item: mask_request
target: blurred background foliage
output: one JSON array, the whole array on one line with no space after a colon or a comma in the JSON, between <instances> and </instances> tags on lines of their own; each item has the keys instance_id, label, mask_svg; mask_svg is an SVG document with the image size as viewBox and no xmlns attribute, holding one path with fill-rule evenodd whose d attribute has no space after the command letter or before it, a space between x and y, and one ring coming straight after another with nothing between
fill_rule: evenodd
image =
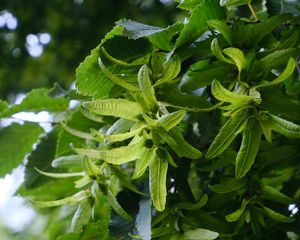
<instances>
[{"instance_id":1,"label":"blurred background foliage","mask_svg":"<svg viewBox=\"0 0 300 240\"><path fill-rule=\"evenodd\" d=\"M178 14L175 2L171 0L100 0L67 0L37 1L5 0L0 2L0 98L13 101L14 95L19 92L26 92L34 88L52 86L55 81L65 88L69 88L74 79L75 69L79 64L100 41L105 34L114 26L114 22L123 18L127 18L146 23L163 27L173 23Z\"/></svg>"}]
</instances>

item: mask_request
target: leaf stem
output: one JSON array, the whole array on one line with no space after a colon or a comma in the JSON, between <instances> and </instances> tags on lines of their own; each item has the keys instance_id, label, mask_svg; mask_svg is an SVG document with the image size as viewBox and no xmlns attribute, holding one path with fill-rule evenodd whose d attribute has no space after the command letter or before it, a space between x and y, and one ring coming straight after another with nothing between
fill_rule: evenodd
<instances>
[{"instance_id":1,"label":"leaf stem","mask_svg":"<svg viewBox=\"0 0 300 240\"><path fill-rule=\"evenodd\" d=\"M255 20L255 22L259 21L259 18L256 13L254 9L251 4L252 3L248 3L248 6Z\"/></svg>"}]
</instances>

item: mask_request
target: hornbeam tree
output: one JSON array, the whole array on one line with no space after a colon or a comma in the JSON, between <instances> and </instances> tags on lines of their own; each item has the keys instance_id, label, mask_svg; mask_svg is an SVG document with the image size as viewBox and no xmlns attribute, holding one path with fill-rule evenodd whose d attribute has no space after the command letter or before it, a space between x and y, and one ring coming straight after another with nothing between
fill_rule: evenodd
<instances>
[{"instance_id":1,"label":"hornbeam tree","mask_svg":"<svg viewBox=\"0 0 300 240\"><path fill-rule=\"evenodd\" d=\"M35 89L28 93L21 103L9 106L5 101L0 101L0 116L2 120L13 118L15 113L48 111L50 115L51 130L45 131L37 122L13 122L7 126L2 124L0 131L0 175L4 176L20 164L25 164L25 182L16 193L28 200L34 209L54 216L50 221L62 222L59 230L50 239L70 240L89 239L199 240L226 239L298 239L300 235L300 219L298 210L300 197L300 125L299 31L300 19L295 2L268 0L264 1L238 0L178 0L178 8L185 12L186 18L164 28L124 19L117 22L115 27L109 32L76 69L75 89L63 90L57 85L50 89Z\"/></svg>"}]
</instances>

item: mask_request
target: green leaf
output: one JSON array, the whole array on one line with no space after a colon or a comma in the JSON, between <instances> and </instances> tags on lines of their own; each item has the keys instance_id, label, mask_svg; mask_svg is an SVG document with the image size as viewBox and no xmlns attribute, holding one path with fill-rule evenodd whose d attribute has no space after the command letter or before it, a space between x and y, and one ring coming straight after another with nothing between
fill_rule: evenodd
<instances>
[{"instance_id":1,"label":"green leaf","mask_svg":"<svg viewBox=\"0 0 300 240\"><path fill-rule=\"evenodd\" d=\"M225 18L224 9L220 7L218 3L215 2L217 1L207 0L203 0L205 1L201 1L193 11L188 21L189 22L185 24L183 29L179 37L176 42L176 48L177 48L184 44L188 42L191 42L195 40L199 37L207 30L208 30L208 26L207 21L211 19L223 19Z\"/></svg>"},{"instance_id":2,"label":"green leaf","mask_svg":"<svg viewBox=\"0 0 300 240\"><path fill-rule=\"evenodd\" d=\"M65 234L58 237L57 240L80 240L80 234L78 233L67 233L69 234Z\"/></svg>"},{"instance_id":3,"label":"green leaf","mask_svg":"<svg viewBox=\"0 0 300 240\"><path fill-rule=\"evenodd\" d=\"M204 194L199 201L195 204L188 202L180 202L177 206L182 209L189 210L194 210L202 208L207 202L208 200L208 195L206 194Z\"/></svg>"},{"instance_id":4,"label":"green leaf","mask_svg":"<svg viewBox=\"0 0 300 240\"><path fill-rule=\"evenodd\" d=\"M148 36L158 33L164 30L163 28L158 27L144 24L130 20L128 20L124 19L124 20L119 21L115 24L122 26L124 29L123 35L129 38L130 39L136 39Z\"/></svg>"},{"instance_id":5,"label":"green leaf","mask_svg":"<svg viewBox=\"0 0 300 240\"><path fill-rule=\"evenodd\" d=\"M132 177L134 179L141 177L144 173L149 165L150 164L153 162L156 156L156 153L157 149L154 145L152 148L147 150L136 162L134 173Z\"/></svg>"},{"instance_id":6,"label":"green leaf","mask_svg":"<svg viewBox=\"0 0 300 240\"><path fill-rule=\"evenodd\" d=\"M179 92L172 91L169 92L171 93L163 92L163 95L160 95L160 99L161 99L165 102L166 106L171 106L177 109L180 109L193 112L206 112L211 111L218 108L220 105L220 103L217 104L212 106L210 102L208 102L206 98L203 96L198 96L190 94L183 94Z\"/></svg>"},{"instance_id":7,"label":"green leaf","mask_svg":"<svg viewBox=\"0 0 300 240\"><path fill-rule=\"evenodd\" d=\"M246 5L252 1L250 0L221 0L220 3L221 6L231 7L235 7L239 6Z\"/></svg>"},{"instance_id":8,"label":"green leaf","mask_svg":"<svg viewBox=\"0 0 300 240\"><path fill-rule=\"evenodd\" d=\"M130 63L126 62L122 60L116 58L111 55L110 54L104 47L101 47L101 50L103 54L105 57L106 58L113 63L120 65L127 66L127 67L132 66L138 66L142 64L142 63L139 62L135 63L136 62ZM106 71L108 72L107 77L112 76L110 75L114 73L112 73L106 68L102 62L101 58L99 56L98 62L101 68L101 64L104 69L104 71ZM99 58L101 63L100 65L99 60Z\"/></svg>"},{"instance_id":9,"label":"green leaf","mask_svg":"<svg viewBox=\"0 0 300 240\"><path fill-rule=\"evenodd\" d=\"M179 110L168 114L163 115L162 117L158 119L159 126L160 126L166 130L167 131L168 131L178 125L182 120L186 113L187 112L183 110Z\"/></svg>"},{"instance_id":10,"label":"green leaf","mask_svg":"<svg viewBox=\"0 0 300 240\"><path fill-rule=\"evenodd\" d=\"M19 112L32 112L47 111L52 112L59 111L63 111L67 109L69 105L69 100L63 97L52 96L55 89L50 89L40 88L42 89L37 89L33 90L27 94L20 104L17 104L13 105L5 110L0 114L0 118L7 117Z\"/></svg>"},{"instance_id":11,"label":"green leaf","mask_svg":"<svg viewBox=\"0 0 300 240\"><path fill-rule=\"evenodd\" d=\"M60 206L66 204L72 205L76 204L81 201L89 197L90 193L88 191L84 190L81 191L69 197L63 199L52 201L33 201L34 205L39 208L50 207Z\"/></svg>"},{"instance_id":12,"label":"green leaf","mask_svg":"<svg viewBox=\"0 0 300 240\"><path fill-rule=\"evenodd\" d=\"M81 167L82 165L82 156L78 155L70 155L68 156L64 156L57 158L52 161L52 167L57 168L64 168Z\"/></svg>"},{"instance_id":13,"label":"green leaf","mask_svg":"<svg viewBox=\"0 0 300 240\"><path fill-rule=\"evenodd\" d=\"M118 120L114 122L112 126L107 130L106 134L109 135L114 135L122 133L126 133L127 132L134 126L135 122L131 120L121 118L121 119Z\"/></svg>"},{"instance_id":14,"label":"green leaf","mask_svg":"<svg viewBox=\"0 0 300 240\"><path fill-rule=\"evenodd\" d=\"M163 63L164 72L162 77L157 80L154 85L154 87L156 87L162 84L167 83L174 79L179 73L181 69L181 61L179 56L175 55L173 55L169 60Z\"/></svg>"},{"instance_id":15,"label":"green leaf","mask_svg":"<svg viewBox=\"0 0 300 240\"><path fill-rule=\"evenodd\" d=\"M179 157L186 157L192 159L197 159L201 157L202 153L187 142L185 140L180 131L181 130L175 130L175 129L168 132L161 128L158 128L157 131L160 136L173 150Z\"/></svg>"},{"instance_id":16,"label":"green leaf","mask_svg":"<svg viewBox=\"0 0 300 240\"><path fill-rule=\"evenodd\" d=\"M235 166L235 176L238 178L242 178L251 168L254 162L260 146L261 133L261 129L259 124L257 121L253 121L249 120L244 130L243 135L242 143L237 156Z\"/></svg>"},{"instance_id":17,"label":"green leaf","mask_svg":"<svg viewBox=\"0 0 300 240\"><path fill-rule=\"evenodd\" d=\"M56 157L58 157L64 155L71 155L72 153L72 149L71 151L70 144L71 144L75 147L79 147L83 145L85 145L86 141L85 139L75 136L71 134L64 129L62 128L59 134L59 136L56 149ZM96 122L85 117L79 109L72 112L72 113L65 123L68 127L75 130L75 129L81 132L89 132L91 128L96 129L98 129L104 125L106 123L102 122L103 123Z\"/></svg>"},{"instance_id":18,"label":"green leaf","mask_svg":"<svg viewBox=\"0 0 300 240\"><path fill-rule=\"evenodd\" d=\"M89 176L85 176L80 179L74 182L75 186L75 188L76 188L78 189L83 187L92 182L94 180Z\"/></svg>"},{"instance_id":19,"label":"green leaf","mask_svg":"<svg viewBox=\"0 0 300 240\"><path fill-rule=\"evenodd\" d=\"M138 91L138 87L130 83L126 82L126 80L121 78L120 78L112 73L103 63L100 57L98 59L98 63L103 74L111 81L115 84L116 84L130 91Z\"/></svg>"},{"instance_id":20,"label":"green leaf","mask_svg":"<svg viewBox=\"0 0 300 240\"><path fill-rule=\"evenodd\" d=\"M93 129L91 129L91 132L94 138L102 141L102 139L105 139L111 142L116 142L123 141L125 140L133 137L140 133L146 126L146 125L140 123L142 122L137 122L137 127L135 127L133 126L131 130L128 132L124 133L107 135L108 134L102 134L97 131Z\"/></svg>"},{"instance_id":21,"label":"green leaf","mask_svg":"<svg viewBox=\"0 0 300 240\"><path fill-rule=\"evenodd\" d=\"M138 81L139 87L142 93L142 95L147 105L150 110L154 109L158 104L156 99L154 89L151 82L150 77L150 71L147 65L143 65L140 69L138 73Z\"/></svg>"},{"instance_id":22,"label":"green leaf","mask_svg":"<svg viewBox=\"0 0 300 240\"><path fill-rule=\"evenodd\" d=\"M199 4L199 0L183 0L181 1L177 1L180 3L177 7L181 9L188 10L192 10Z\"/></svg>"},{"instance_id":23,"label":"green leaf","mask_svg":"<svg viewBox=\"0 0 300 240\"><path fill-rule=\"evenodd\" d=\"M11 172L13 168L14 168L21 164L27 154L31 152L33 148L33 144L36 143L39 137L43 130L39 125L30 123L24 123L23 125L16 123L14 123L9 126L1 129L0 130L0 178L6 174Z\"/></svg>"},{"instance_id":24,"label":"green leaf","mask_svg":"<svg viewBox=\"0 0 300 240\"><path fill-rule=\"evenodd\" d=\"M219 234L216 232L207 229L197 228L199 229L185 231L183 235L183 237L187 240L212 240L218 238Z\"/></svg>"},{"instance_id":25,"label":"green leaf","mask_svg":"<svg viewBox=\"0 0 300 240\"><path fill-rule=\"evenodd\" d=\"M149 198L142 198L139 203L139 211L136 218L136 221L135 225L138 233L142 238L144 240L151 240L151 199Z\"/></svg>"},{"instance_id":26,"label":"green leaf","mask_svg":"<svg viewBox=\"0 0 300 240\"><path fill-rule=\"evenodd\" d=\"M244 180L234 178L230 178L225 180L219 184L213 185L209 185L209 188L213 191L217 193L223 194L235 191L246 187L246 181Z\"/></svg>"},{"instance_id":27,"label":"green leaf","mask_svg":"<svg viewBox=\"0 0 300 240\"><path fill-rule=\"evenodd\" d=\"M182 90L188 92L210 85L214 79L215 80L223 81L225 80L234 78L235 74L234 72L236 68L232 65L230 65L217 61L205 67L201 68L192 69L187 72L183 79L184 81L182 86Z\"/></svg>"},{"instance_id":28,"label":"green leaf","mask_svg":"<svg viewBox=\"0 0 300 240\"><path fill-rule=\"evenodd\" d=\"M228 102L237 105L239 105L252 100L254 99L251 96L240 94L233 92L230 91L223 87L219 81L215 80L214 80L211 85L212 91L213 96L218 100L224 102Z\"/></svg>"},{"instance_id":29,"label":"green leaf","mask_svg":"<svg viewBox=\"0 0 300 240\"><path fill-rule=\"evenodd\" d=\"M137 120L140 115L141 115L143 111L141 107L138 103L134 102L124 99L106 99L104 100L98 100L87 102L82 103L82 106L88 110L94 113L106 116L112 116L119 117L131 120Z\"/></svg>"},{"instance_id":30,"label":"green leaf","mask_svg":"<svg viewBox=\"0 0 300 240\"><path fill-rule=\"evenodd\" d=\"M175 44L173 41L174 37L178 34L179 34L182 29L184 25L182 23L178 22L177 22L172 25L165 28L161 31L152 35L148 36L147 37L154 46L158 47L158 48L168 52L172 51L173 48L174 50Z\"/></svg>"},{"instance_id":31,"label":"green leaf","mask_svg":"<svg viewBox=\"0 0 300 240\"><path fill-rule=\"evenodd\" d=\"M91 216L91 208L89 200L85 199L84 200L80 202L76 211L72 219L71 226L71 231L74 232L81 232L83 227L83 226L87 224Z\"/></svg>"},{"instance_id":32,"label":"green leaf","mask_svg":"<svg viewBox=\"0 0 300 240\"><path fill-rule=\"evenodd\" d=\"M296 64L295 60L292 58L290 58L286 66L286 67L282 73L275 79L273 81L260 84L257 86L254 87L256 88L268 86L275 85L280 83L286 80L294 71Z\"/></svg>"},{"instance_id":33,"label":"green leaf","mask_svg":"<svg viewBox=\"0 0 300 240\"><path fill-rule=\"evenodd\" d=\"M230 214L226 215L226 221L230 222L234 222L238 220L244 212L248 203L248 201L244 200L243 199L241 207L234 212Z\"/></svg>"},{"instance_id":34,"label":"green leaf","mask_svg":"<svg viewBox=\"0 0 300 240\"><path fill-rule=\"evenodd\" d=\"M211 43L211 51L214 56L220 61L231 64L235 64L234 63L231 59L228 59L224 56L222 51L219 45L218 40L216 37Z\"/></svg>"},{"instance_id":35,"label":"green leaf","mask_svg":"<svg viewBox=\"0 0 300 240\"><path fill-rule=\"evenodd\" d=\"M94 136L90 133L85 132L74 129L70 127L66 124L65 123L61 123L64 130L69 133L75 136L80 138L87 139L91 140L94 139Z\"/></svg>"},{"instance_id":36,"label":"green leaf","mask_svg":"<svg viewBox=\"0 0 300 240\"><path fill-rule=\"evenodd\" d=\"M272 141L271 121L269 120L267 115L261 114L260 115L259 121L260 125L260 126L264 135L265 138L270 144Z\"/></svg>"},{"instance_id":37,"label":"green leaf","mask_svg":"<svg viewBox=\"0 0 300 240\"><path fill-rule=\"evenodd\" d=\"M1 113L9 107L8 103L5 101L0 99L0 113Z\"/></svg>"},{"instance_id":38,"label":"green leaf","mask_svg":"<svg viewBox=\"0 0 300 240\"><path fill-rule=\"evenodd\" d=\"M100 159L101 159L109 163L118 165L131 161L133 161L139 158L145 153L144 141L143 139L138 142L131 145L115 148L108 150L100 150L92 149L76 148L74 149L77 153L81 155L85 155L91 158Z\"/></svg>"},{"instance_id":39,"label":"green leaf","mask_svg":"<svg viewBox=\"0 0 300 240\"><path fill-rule=\"evenodd\" d=\"M287 137L292 138L300 138L300 125L298 125L286 120L271 114L269 114L271 122L272 122L272 127L271 125L272 130L273 130Z\"/></svg>"},{"instance_id":40,"label":"green leaf","mask_svg":"<svg viewBox=\"0 0 300 240\"><path fill-rule=\"evenodd\" d=\"M83 240L92 239L111 240L115 240L115 238L109 237L109 232L108 227L106 222L101 219L101 220L98 221L94 223L87 223L89 224L83 226L82 232L78 233L69 233L61 236L56 240Z\"/></svg>"},{"instance_id":41,"label":"green leaf","mask_svg":"<svg viewBox=\"0 0 300 240\"><path fill-rule=\"evenodd\" d=\"M282 24L292 19L292 15L288 13L286 14L282 14L276 15L262 22L255 25L253 29L254 31L253 35L255 36L254 41L255 41L254 45L256 45L262 41L265 37L277 28ZM290 47L292 46L288 46L286 47Z\"/></svg>"},{"instance_id":42,"label":"green leaf","mask_svg":"<svg viewBox=\"0 0 300 240\"><path fill-rule=\"evenodd\" d=\"M49 177L58 178L76 177L81 176L85 176L85 173L83 172L79 172L63 173L58 173L46 172L42 171L35 167L34 169L41 174Z\"/></svg>"},{"instance_id":43,"label":"green leaf","mask_svg":"<svg viewBox=\"0 0 300 240\"><path fill-rule=\"evenodd\" d=\"M263 100L261 104L263 108L268 109L269 112L275 115L279 115L283 118L290 119L288 120L294 121L298 121L300 118L300 101L294 97L291 96L283 92L282 91L282 86L278 85L274 85L276 86L265 87L267 88L261 88L260 92Z\"/></svg>"},{"instance_id":44,"label":"green leaf","mask_svg":"<svg viewBox=\"0 0 300 240\"><path fill-rule=\"evenodd\" d=\"M211 19L213 20L208 20L208 26L211 28L215 29L221 33L227 42L231 45L232 45L232 32L229 26L223 21L215 19Z\"/></svg>"},{"instance_id":45,"label":"green leaf","mask_svg":"<svg viewBox=\"0 0 300 240\"><path fill-rule=\"evenodd\" d=\"M280 145L273 148L271 148L259 153L257 156L257 161L261 164L261 168L265 168L267 167L272 168L275 163L281 162L285 162L285 159L292 159L296 158L299 152L298 150L297 152L297 145Z\"/></svg>"},{"instance_id":46,"label":"green leaf","mask_svg":"<svg viewBox=\"0 0 300 240\"><path fill-rule=\"evenodd\" d=\"M113 194L109 188L107 190L106 198L107 197L109 205L113 208L113 210L117 213L122 217L127 220L131 221L132 219L132 218L122 207L119 203L116 198Z\"/></svg>"},{"instance_id":47,"label":"green leaf","mask_svg":"<svg viewBox=\"0 0 300 240\"><path fill-rule=\"evenodd\" d=\"M299 55L300 53L300 49L298 48L286 48L288 49L279 50L272 53L266 56L255 63L254 68L256 72L263 72L261 73L265 75L268 73L272 70L277 68L285 64L291 57L295 57ZM259 74L258 77L260 76Z\"/></svg>"},{"instance_id":48,"label":"green leaf","mask_svg":"<svg viewBox=\"0 0 300 240\"><path fill-rule=\"evenodd\" d=\"M245 62L245 59L244 54L240 49L236 48L230 47L223 50L224 54L225 54L231 58L237 67L240 73L241 73L242 70Z\"/></svg>"},{"instance_id":49,"label":"green leaf","mask_svg":"<svg viewBox=\"0 0 300 240\"><path fill-rule=\"evenodd\" d=\"M185 140L179 128L177 127L174 128L169 131L169 133L170 137L174 139L177 144L179 150L182 154L184 156L191 159L199 159L202 155L202 154L198 149L194 147Z\"/></svg>"},{"instance_id":50,"label":"green leaf","mask_svg":"<svg viewBox=\"0 0 300 240\"><path fill-rule=\"evenodd\" d=\"M95 166L97 165L93 163L92 159L88 158L87 156L83 156L83 169L86 175L92 178L93 179L99 175L101 175L101 172L98 166Z\"/></svg>"},{"instance_id":51,"label":"green leaf","mask_svg":"<svg viewBox=\"0 0 300 240\"><path fill-rule=\"evenodd\" d=\"M218 134L211 145L207 153L206 152L206 157L210 159L215 157L221 154L231 143L241 131L243 131L247 117L247 110L243 109L237 112L223 125Z\"/></svg>"},{"instance_id":52,"label":"green leaf","mask_svg":"<svg viewBox=\"0 0 300 240\"><path fill-rule=\"evenodd\" d=\"M115 36L115 37L103 43L100 47L104 47L107 52L112 56L116 56L120 61L129 63L133 67L128 68L126 65L125 67L118 64L108 65L111 62L107 62L107 66L113 73L118 74L123 73L128 73L133 74L132 81L136 83L136 70L139 65L147 64L149 62L149 58L152 52L152 47L148 40L149 39L142 38L135 40L129 39L123 36Z\"/></svg>"},{"instance_id":53,"label":"green leaf","mask_svg":"<svg viewBox=\"0 0 300 240\"><path fill-rule=\"evenodd\" d=\"M262 198L270 200L284 204L290 204L292 201L292 199L284 194L280 192L280 191L273 187L266 185L261 185L262 194Z\"/></svg>"},{"instance_id":54,"label":"green leaf","mask_svg":"<svg viewBox=\"0 0 300 240\"><path fill-rule=\"evenodd\" d=\"M291 47L295 47L295 46L297 43L299 37L299 33L300 32L297 31L293 32L290 36L285 39L282 40L279 45L269 51L280 50L285 49Z\"/></svg>"},{"instance_id":55,"label":"green leaf","mask_svg":"<svg viewBox=\"0 0 300 240\"><path fill-rule=\"evenodd\" d=\"M17 194L19 196L26 197L26 199L31 200L38 200L42 199L45 200L50 201L54 199L61 199L74 194L74 183L73 179L69 178L62 178L58 179L48 178L50 180L41 185L40 185L34 188L26 188L25 184L24 184L18 189Z\"/></svg>"},{"instance_id":56,"label":"green leaf","mask_svg":"<svg viewBox=\"0 0 300 240\"><path fill-rule=\"evenodd\" d=\"M143 192L139 191L136 187L132 182L129 176L128 176L124 173L123 173L122 169L120 169L117 167L112 165L110 168L113 174L117 177L118 177L122 185L134 192L141 195L146 195Z\"/></svg>"},{"instance_id":57,"label":"green leaf","mask_svg":"<svg viewBox=\"0 0 300 240\"><path fill-rule=\"evenodd\" d=\"M134 62L136 63L140 61L143 65L147 60L147 55L151 50L151 48L148 41L144 39L135 40L130 40L122 36L123 27L117 26L109 33L106 36L101 42L91 53L79 66L76 70L76 86L79 93L86 96L92 96L97 99L102 98L106 98L108 97L113 86L113 82L107 78L100 68L98 64L98 59L101 54L101 47L103 47L113 56L118 56L118 59L125 62ZM117 72L119 73L124 71L124 67L117 64L113 64L107 67L111 73ZM128 67L125 67L126 71L128 71Z\"/></svg>"},{"instance_id":58,"label":"green leaf","mask_svg":"<svg viewBox=\"0 0 300 240\"><path fill-rule=\"evenodd\" d=\"M166 183L168 164L168 163L165 159L158 155L157 154L155 159L149 167L150 190L153 205L157 211L164 211L165 207L167 194Z\"/></svg>"},{"instance_id":59,"label":"green leaf","mask_svg":"<svg viewBox=\"0 0 300 240\"><path fill-rule=\"evenodd\" d=\"M98 63L98 58L100 55L100 45L93 50L92 50L90 55L86 57L84 61L80 64L76 70L76 86L79 93L86 96L94 96L98 98L107 97L113 85L105 76L100 70ZM123 28L119 26L115 26L109 33L108 32L102 41L102 45L106 41L114 37L122 34Z\"/></svg>"},{"instance_id":60,"label":"green leaf","mask_svg":"<svg viewBox=\"0 0 300 240\"><path fill-rule=\"evenodd\" d=\"M55 150L58 136L58 132L59 128L55 128L45 136L41 138L39 142L32 153L29 155L27 163L25 165L25 177L24 183L27 189L35 188L41 185L50 180L48 177L45 177L35 170L35 167L41 170L45 171L49 171L51 168L51 163L55 156Z\"/></svg>"},{"instance_id":61,"label":"green leaf","mask_svg":"<svg viewBox=\"0 0 300 240\"><path fill-rule=\"evenodd\" d=\"M285 216L267 207L263 206L264 213L269 217L279 222L288 223L294 222L295 220L295 218Z\"/></svg>"}]
</instances>

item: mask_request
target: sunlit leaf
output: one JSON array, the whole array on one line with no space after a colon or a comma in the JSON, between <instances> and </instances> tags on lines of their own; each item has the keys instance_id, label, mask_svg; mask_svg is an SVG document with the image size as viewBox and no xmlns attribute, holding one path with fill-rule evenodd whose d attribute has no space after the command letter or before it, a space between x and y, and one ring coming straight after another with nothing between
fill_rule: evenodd
<instances>
[{"instance_id":1,"label":"sunlit leaf","mask_svg":"<svg viewBox=\"0 0 300 240\"><path fill-rule=\"evenodd\" d=\"M162 158L158 155L156 155L156 157L152 164L151 164L149 168L150 188L151 197L153 204L153 205L157 211L163 211L165 208L167 194L166 183L168 164L166 160Z\"/></svg>"},{"instance_id":2,"label":"sunlit leaf","mask_svg":"<svg viewBox=\"0 0 300 240\"><path fill-rule=\"evenodd\" d=\"M89 192L83 190L77 193L72 196L63 199L52 201L35 201L33 202L36 207L44 208L45 207L51 207L60 206L66 204L72 205L76 204L81 201L85 199L89 196Z\"/></svg>"},{"instance_id":3,"label":"sunlit leaf","mask_svg":"<svg viewBox=\"0 0 300 240\"><path fill-rule=\"evenodd\" d=\"M237 48L230 47L223 50L224 54L231 58L237 67L240 73L242 71L245 61L244 53L239 49Z\"/></svg>"},{"instance_id":4,"label":"sunlit leaf","mask_svg":"<svg viewBox=\"0 0 300 240\"><path fill-rule=\"evenodd\" d=\"M272 130L273 130L287 137L292 138L299 138L300 136L300 125L298 125L286 120L271 114L269 114L270 118L272 122Z\"/></svg>"},{"instance_id":5,"label":"sunlit leaf","mask_svg":"<svg viewBox=\"0 0 300 240\"><path fill-rule=\"evenodd\" d=\"M199 229L185 231L183 235L186 240L212 240L218 238L219 234L216 232L207 229L197 228Z\"/></svg>"},{"instance_id":6,"label":"sunlit leaf","mask_svg":"<svg viewBox=\"0 0 300 240\"><path fill-rule=\"evenodd\" d=\"M83 225L87 224L91 216L91 207L89 201L86 199L79 203L78 207L72 219L71 226L71 231L74 232L81 232L82 230Z\"/></svg>"},{"instance_id":7,"label":"sunlit leaf","mask_svg":"<svg viewBox=\"0 0 300 240\"><path fill-rule=\"evenodd\" d=\"M106 116L111 116L120 117L131 120L136 120L142 113L142 109L138 103L134 102L124 99L106 99L104 100L98 100L87 102L82 103L82 106L87 109L95 113Z\"/></svg>"},{"instance_id":8,"label":"sunlit leaf","mask_svg":"<svg viewBox=\"0 0 300 240\"><path fill-rule=\"evenodd\" d=\"M238 105L239 104L246 103L244 102L251 101L253 98L251 96L239 94L234 92L232 92L223 87L219 81L215 80L212 83L212 93L214 97L220 101L227 102Z\"/></svg>"},{"instance_id":9,"label":"sunlit leaf","mask_svg":"<svg viewBox=\"0 0 300 240\"><path fill-rule=\"evenodd\" d=\"M155 95L154 89L151 82L150 77L150 72L149 68L145 65L143 65L140 69L138 73L138 81L139 87L141 91L145 101L150 110L151 110L157 106L158 104Z\"/></svg>"},{"instance_id":10,"label":"sunlit leaf","mask_svg":"<svg viewBox=\"0 0 300 240\"><path fill-rule=\"evenodd\" d=\"M119 165L127 162L136 160L136 159L140 158L145 151L144 145L144 141L140 139L140 141L131 145L125 146L120 147L109 150L100 150L92 149L76 148L74 149L77 153L81 155L85 155L91 158L100 159L101 159L109 163Z\"/></svg>"},{"instance_id":11,"label":"sunlit leaf","mask_svg":"<svg viewBox=\"0 0 300 240\"><path fill-rule=\"evenodd\" d=\"M134 173L132 177L134 178L138 178L142 176L146 170L150 163L151 164L153 162L156 156L156 154L157 148L153 146L152 148L147 150L136 162Z\"/></svg>"},{"instance_id":12,"label":"sunlit leaf","mask_svg":"<svg viewBox=\"0 0 300 240\"><path fill-rule=\"evenodd\" d=\"M168 131L178 125L182 120L186 113L186 111L182 110L178 110L178 111L163 115L162 117L158 119L158 121L159 125L167 131Z\"/></svg>"}]
</instances>

